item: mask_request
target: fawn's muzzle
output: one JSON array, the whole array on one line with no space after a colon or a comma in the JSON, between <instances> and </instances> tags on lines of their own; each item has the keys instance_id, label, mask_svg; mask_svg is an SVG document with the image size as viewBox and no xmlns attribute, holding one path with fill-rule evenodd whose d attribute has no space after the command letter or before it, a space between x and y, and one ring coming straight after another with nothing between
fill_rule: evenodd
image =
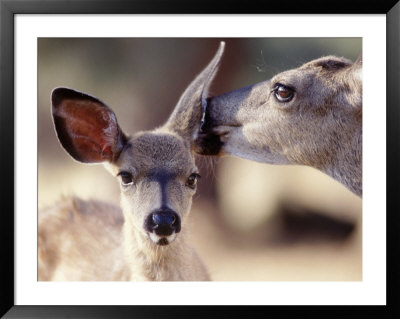
<instances>
[{"instance_id":1,"label":"fawn's muzzle","mask_svg":"<svg viewBox=\"0 0 400 319\"><path fill-rule=\"evenodd\" d=\"M181 224L180 217L174 211L167 209L163 209L165 210L160 210L152 213L146 218L145 225L146 230L150 232L154 233L159 236L169 236L175 233L180 232L181 228Z\"/></svg>"}]
</instances>

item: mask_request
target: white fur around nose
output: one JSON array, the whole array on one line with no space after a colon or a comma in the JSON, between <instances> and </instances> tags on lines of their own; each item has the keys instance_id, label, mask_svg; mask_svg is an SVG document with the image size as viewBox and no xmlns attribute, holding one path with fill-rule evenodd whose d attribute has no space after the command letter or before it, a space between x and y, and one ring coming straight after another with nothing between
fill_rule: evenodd
<instances>
[{"instance_id":1,"label":"white fur around nose","mask_svg":"<svg viewBox=\"0 0 400 319\"><path fill-rule=\"evenodd\" d=\"M168 236L161 236L157 235L154 233L149 233L149 236L152 241L157 244L158 243L160 239L164 238L167 239L168 243L168 244L172 243L175 239L177 235L178 234L174 233Z\"/></svg>"}]
</instances>

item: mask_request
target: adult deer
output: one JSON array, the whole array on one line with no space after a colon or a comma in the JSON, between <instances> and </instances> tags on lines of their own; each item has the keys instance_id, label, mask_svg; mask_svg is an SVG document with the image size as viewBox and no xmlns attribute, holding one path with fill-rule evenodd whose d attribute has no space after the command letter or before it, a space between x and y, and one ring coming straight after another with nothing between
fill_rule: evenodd
<instances>
[{"instance_id":1,"label":"adult deer","mask_svg":"<svg viewBox=\"0 0 400 319\"><path fill-rule=\"evenodd\" d=\"M38 238L39 250L39 280L209 280L208 272L193 248L188 243L189 231L186 222L199 175L194 158L193 139L199 128L202 114L200 102L206 98L209 85L218 67L223 48L222 43L215 56L207 66L186 89L166 123L160 127L150 131L139 132L130 136L123 133L112 110L97 98L77 91L65 88L55 88L51 96L54 125L60 142L64 148L75 160L85 163L102 163L120 181L121 199L121 208L99 201L86 201L76 197L68 198L40 213Z\"/></svg>"},{"instance_id":2,"label":"adult deer","mask_svg":"<svg viewBox=\"0 0 400 319\"><path fill-rule=\"evenodd\" d=\"M362 197L362 61L361 56L353 63L345 58L327 56L311 61L297 68L277 74L272 79L204 100L202 130L197 141L197 152L206 155L218 155L229 154L260 162L274 164L294 164L311 166L329 175L344 185L358 196Z\"/></svg>"}]
</instances>

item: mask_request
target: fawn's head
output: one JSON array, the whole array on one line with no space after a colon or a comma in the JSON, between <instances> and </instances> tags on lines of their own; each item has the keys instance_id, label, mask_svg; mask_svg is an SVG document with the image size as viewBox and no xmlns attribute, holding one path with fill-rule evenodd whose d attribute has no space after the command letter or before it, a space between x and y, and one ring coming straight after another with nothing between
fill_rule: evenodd
<instances>
[{"instance_id":1,"label":"fawn's head","mask_svg":"<svg viewBox=\"0 0 400 319\"><path fill-rule=\"evenodd\" d=\"M202 113L201 102L207 96L208 86L217 70L223 47L223 43L214 58L189 86L184 92L167 122L162 126L151 131L144 131L128 136L122 131L112 110L98 99L89 95L66 88L55 88L52 93L52 112L56 132L60 142L64 148L75 160L85 163L103 163L106 167L120 182L121 202L125 220L138 235L149 239L155 244L166 245L172 242L180 231L191 206L192 198L196 190L196 182L200 175L196 166L192 149L194 136L200 125Z\"/></svg>"}]
</instances>

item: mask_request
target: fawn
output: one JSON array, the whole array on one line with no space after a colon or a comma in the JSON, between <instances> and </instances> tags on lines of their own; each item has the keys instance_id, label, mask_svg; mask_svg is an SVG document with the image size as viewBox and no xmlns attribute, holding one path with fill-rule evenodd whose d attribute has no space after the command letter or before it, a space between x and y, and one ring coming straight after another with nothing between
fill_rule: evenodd
<instances>
[{"instance_id":1,"label":"fawn","mask_svg":"<svg viewBox=\"0 0 400 319\"><path fill-rule=\"evenodd\" d=\"M60 143L70 156L81 163L103 163L107 170L120 181L121 208L96 200L83 200L77 197L69 197L40 213L38 238L39 252L39 280L141 280L158 281L193 280L198 281L210 279L208 272L195 251L188 242L189 232L186 222L199 176L194 157L194 139L200 126L202 111L201 104L207 97L209 85L217 70L224 47L222 43L213 59L186 89L166 123L154 130L141 132L128 136L122 131L112 110L97 98L68 88L55 88L51 97L54 126Z\"/></svg>"}]
</instances>

